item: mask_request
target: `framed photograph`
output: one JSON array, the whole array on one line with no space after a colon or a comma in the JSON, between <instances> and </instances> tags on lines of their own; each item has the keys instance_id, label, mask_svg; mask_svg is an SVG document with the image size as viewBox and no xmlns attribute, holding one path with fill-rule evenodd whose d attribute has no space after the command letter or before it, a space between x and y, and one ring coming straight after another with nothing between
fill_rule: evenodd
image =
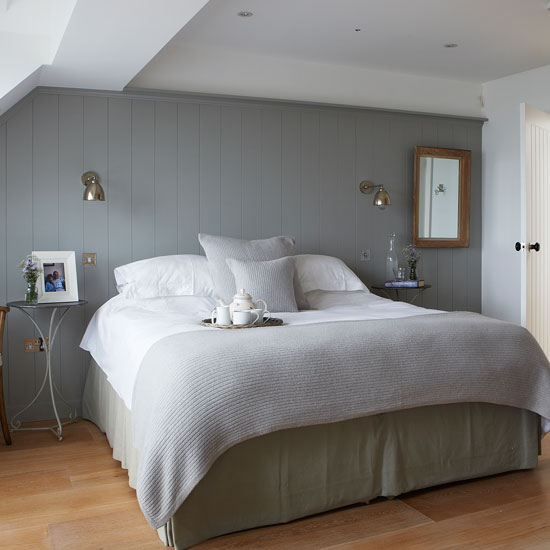
<instances>
[{"instance_id":1,"label":"framed photograph","mask_svg":"<svg viewBox=\"0 0 550 550\"><path fill-rule=\"evenodd\" d=\"M37 282L38 296L38 303L55 302L71 302L79 300L78 293L75 251L33 251L32 255L37 258L41 272Z\"/></svg>"}]
</instances>

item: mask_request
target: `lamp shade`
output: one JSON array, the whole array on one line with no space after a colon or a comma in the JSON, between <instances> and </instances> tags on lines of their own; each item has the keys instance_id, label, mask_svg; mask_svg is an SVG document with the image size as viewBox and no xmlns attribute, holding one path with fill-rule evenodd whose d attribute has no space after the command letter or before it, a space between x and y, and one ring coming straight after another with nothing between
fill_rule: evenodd
<instances>
[{"instance_id":1,"label":"lamp shade","mask_svg":"<svg viewBox=\"0 0 550 550\"><path fill-rule=\"evenodd\" d=\"M390 195L385 191L383 187L381 186L375 195L373 201L373 205L378 207L380 209L385 209L385 207L391 205Z\"/></svg>"},{"instance_id":2,"label":"lamp shade","mask_svg":"<svg viewBox=\"0 0 550 550\"><path fill-rule=\"evenodd\" d=\"M82 175L81 180L84 186L86 187L83 196L83 200L88 201L105 201L105 194L103 189L99 182L99 177L97 173L93 172L87 172Z\"/></svg>"}]
</instances>

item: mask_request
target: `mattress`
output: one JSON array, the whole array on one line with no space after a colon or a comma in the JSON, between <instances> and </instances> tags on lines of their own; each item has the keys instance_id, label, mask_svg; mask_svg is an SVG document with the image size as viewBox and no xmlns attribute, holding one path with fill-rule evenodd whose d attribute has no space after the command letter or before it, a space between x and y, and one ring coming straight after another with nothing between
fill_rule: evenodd
<instances>
[{"instance_id":1,"label":"mattress","mask_svg":"<svg viewBox=\"0 0 550 550\"><path fill-rule=\"evenodd\" d=\"M216 301L208 297L186 296L143 299L128 299L119 294L100 307L91 320L81 343L81 347L90 352L95 361L106 374L109 381L128 409L132 407L133 389L140 365L148 350L161 339L178 333L214 330L198 324L202 319L209 318ZM324 291L316 290L306 294L312 310L290 313L272 313L289 325L298 325L340 321L394 319L443 312L381 298L366 291Z\"/></svg>"}]
</instances>

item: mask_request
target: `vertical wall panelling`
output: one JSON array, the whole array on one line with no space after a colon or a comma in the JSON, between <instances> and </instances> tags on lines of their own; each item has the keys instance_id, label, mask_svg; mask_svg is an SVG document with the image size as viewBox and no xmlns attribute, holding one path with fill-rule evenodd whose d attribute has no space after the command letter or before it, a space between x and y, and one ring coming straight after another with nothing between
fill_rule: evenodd
<instances>
[{"instance_id":1,"label":"vertical wall panelling","mask_svg":"<svg viewBox=\"0 0 550 550\"><path fill-rule=\"evenodd\" d=\"M7 282L6 278L7 272L7 250L6 246L7 220L7 205L6 182L6 123L0 126L0 305L6 304L7 298ZM6 367L3 372L4 374L4 393L7 398L9 383L9 373ZM4 345L7 346L7 336L8 328L4 329Z\"/></svg>"},{"instance_id":2,"label":"vertical wall panelling","mask_svg":"<svg viewBox=\"0 0 550 550\"><path fill-rule=\"evenodd\" d=\"M131 102L123 99L109 98L108 140L108 187L109 191L106 198L108 202L109 246L108 270L109 280L108 292L110 297L117 294L113 272L114 268L132 261L132 154L131 147L132 117ZM87 266L86 271L94 271L95 267Z\"/></svg>"},{"instance_id":3,"label":"vertical wall panelling","mask_svg":"<svg viewBox=\"0 0 550 550\"><path fill-rule=\"evenodd\" d=\"M339 115L338 124L338 139L337 148L338 170L338 199L337 206L338 232L337 230L339 256L351 267L356 271L358 254L356 250L361 250L361 246L366 243L356 233L355 204L358 182L356 174L356 118L347 113Z\"/></svg>"},{"instance_id":4,"label":"vertical wall panelling","mask_svg":"<svg viewBox=\"0 0 550 550\"><path fill-rule=\"evenodd\" d=\"M479 311L481 303L481 122L446 117L280 103L180 97L166 98L68 91L39 90L2 118L0 124L0 275L0 302L23 298L25 284L17 269L18 262L33 249L76 250L80 292L91 304L72 310L58 337L54 375L69 403L79 406L89 355L77 347L93 311L116 292L112 269L127 262L162 254L201 253L196 234L200 231L252 239L284 234L296 236L298 253L322 253L341 257L368 284L384 281L388 232L397 232L397 254L411 239L414 145L466 148L472 149L471 246L467 249L424 249L420 275L434 287L422 296L424 307ZM5 377L9 415L29 402L44 367L42 356L23 352L23 339L33 334L32 326L20 312L14 310L8 317ZM83 202L80 176L86 169L98 171L106 192L107 202ZM361 195L358 186L363 178L386 186L393 202L384 212L372 207L373 195ZM27 419L51 418L51 409L44 399L30 410ZM83 268L80 260L82 251L98 253L98 266ZM358 261L362 249L371 249L371 262Z\"/></svg>"},{"instance_id":5,"label":"vertical wall panelling","mask_svg":"<svg viewBox=\"0 0 550 550\"><path fill-rule=\"evenodd\" d=\"M101 97L85 97L83 110L84 132L84 152L83 157L85 170L92 170L98 173L101 179L107 198L106 202L96 201L85 201L83 217L83 244L86 251L97 252L97 264L93 270L88 269L84 271L85 291L85 297L90 303L88 313L92 312L109 298L108 284L109 278L109 256L108 251L109 241L108 210L109 206L108 139L108 99Z\"/></svg>"},{"instance_id":6,"label":"vertical wall panelling","mask_svg":"<svg viewBox=\"0 0 550 550\"><path fill-rule=\"evenodd\" d=\"M242 162L243 178L242 187L243 191L242 202L243 215L242 222L242 237L248 239L258 238L261 234L261 187L259 183L261 179L261 110L253 108L249 110L244 110L242 114Z\"/></svg>"},{"instance_id":7,"label":"vertical wall panelling","mask_svg":"<svg viewBox=\"0 0 550 550\"><path fill-rule=\"evenodd\" d=\"M131 197L132 211L132 260L137 260L154 256L155 242L154 230L155 226L155 156L155 103L151 101L135 100L132 103L132 193Z\"/></svg>"},{"instance_id":8,"label":"vertical wall panelling","mask_svg":"<svg viewBox=\"0 0 550 550\"><path fill-rule=\"evenodd\" d=\"M199 253L200 247L196 236L200 230L200 186L199 155L200 149L199 104L178 104L178 226L179 230L178 241L178 249L180 253Z\"/></svg>"},{"instance_id":9,"label":"vertical wall panelling","mask_svg":"<svg viewBox=\"0 0 550 550\"><path fill-rule=\"evenodd\" d=\"M6 177L7 189L7 247L6 260L7 300L24 299L25 284L17 267L24 256L33 250L33 165L32 132L33 110L32 101L28 103L7 121ZM9 371L8 405L12 413L21 408L30 400L35 391L34 360L32 355L24 353L23 339L34 334L29 320L20 311L11 311L8 317L9 328L8 332L7 367Z\"/></svg>"},{"instance_id":10,"label":"vertical wall panelling","mask_svg":"<svg viewBox=\"0 0 550 550\"><path fill-rule=\"evenodd\" d=\"M155 247L155 256L177 254L178 243L178 136L177 104L172 102L157 102L155 117Z\"/></svg>"},{"instance_id":11,"label":"vertical wall panelling","mask_svg":"<svg viewBox=\"0 0 550 550\"><path fill-rule=\"evenodd\" d=\"M320 174L319 161L319 112L302 112L301 121L301 169L300 173L301 189L301 241L302 249L310 253L319 253L320 241L319 237L320 221L320 191L319 178Z\"/></svg>"},{"instance_id":12,"label":"vertical wall panelling","mask_svg":"<svg viewBox=\"0 0 550 550\"><path fill-rule=\"evenodd\" d=\"M339 160L338 155L338 115L334 113L321 113L320 117L319 180L320 218L319 234L320 244L320 253L335 256L339 256L339 228L345 213L342 209L343 203L342 191L338 179Z\"/></svg>"},{"instance_id":13,"label":"vertical wall panelling","mask_svg":"<svg viewBox=\"0 0 550 550\"><path fill-rule=\"evenodd\" d=\"M411 241L409 236L412 225L413 197L411 192L414 178L414 154L408 144L413 143L420 143L422 136L421 127L413 116L404 118L402 124L399 124L399 118L393 116L392 121L393 128L392 135L397 141L395 148L400 157L399 162L400 169L391 185L391 189L396 191L391 193L392 207L403 213L396 225L396 252L400 267L407 267L406 261L402 254L402 249ZM424 296L420 295L415 303L423 307ZM415 292L408 290L406 299L411 300ZM421 277L425 276L420 272Z\"/></svg>"},{"instance_id":14,"label":"vertical wall panelling","mask_svg":"<svg viewBox=\"0 0 550 550\"><path fill-rule=\"evenodd\" d=\"M223 106L221 110L220 175L221 179L221 200L220 229L222 234L230 237L241 238L242 232L242 144L241 111L236 108Z\"/></svg>"},{"instance_id":15,"label":"vertical wall panelling","mask_svg":"<svg viewBox=\"0 0 550 550\"><path fill-rule=\"evenodd\" d=\"M300 217L301 212L300 189L300 158L301 154L300 147L300 124L299 111L283 111L282 116L281 185L282 200L284 207L281 214L282 234L296 237L298 253L301 249Z\"/></svg>"},{"instance_id":16,"label":"vertical wall panelling","mask_svg":"<svg viewBox=\"0 0 550 550\"><path fill-rule=\"evenodd\" d=\"M83 248L84 234L82 229L84 207L83 194L84 188L81 182L81 176L84 171L84 101L82 96L74 95L59 95L59 114L59 250L74 250L76 254L76 266L80 295L85 296L84 269L80 261ZM61 390L70 404L79 405L81 397L85 371L90 357L77 345L86 327L86 320L89 314L84 307L75 308L67 315L71 316L61 326L57 344L61 357Z\"/></svg>"},{"instance_id":17,"label":"vertical wall panelling","mask_svg":"<svg viewBox=\"0 0 550 550\"><path fill-rule=\"evenodd\" d=\"M221 201L220 141L221 107L216 105L201 105L200 110L200 232L218 235L220 231Z\"/></svg>"},{"instance_id":18,"label":"vertical wall panelling","mask_svg":"<svg viewBox=\"0 0 550 550\"><path fill-rule=\"evenodd\" d=\"M273 110L262 110L261 141L262 145L261 156L261 236L265 238L280 235L282 230L282 197L281 164L281 112Z\"/></svg>"},{"instance_id":19,"label":"vertical wall panelling","mask_svg":"<svg viewBox=\"0 0 550 550\"><path fill-rule=\"evenodd\" d=\"M33 100L33 154L32 158L33 166L33 204L32 208L33 250L59 250L59 182L58 161L59 139L58 116L58 103L59 99L57 95L42 94L36 96ZM35 354L31 356L35 363L35 385L39 385L43 378L45 367L45 358L43 354ZM52 371L55 384L59 387L61 382L60 377L60 350L59 346L54 346L52 356ZM50 317L50 311L38 311L33 314L40 327L46 327ZM47 406L48 396L45 391L40 397L38 403ZM35 336L39 336L38 332L34 331Z\"/></svg>"},{"instance_id":20,"label":"vertical wall panelling","mask_svg":"<svg viewBox=\"0 0 550 550\"><path fill-rule=\"evenodd\" d=\"M468 302L465 308L470 311L481 311L481 304L482 300L481 291L481 286L479 282L479 275L481 271L482 227L482 212L481 189L479 182L481 182L482 164L482 159L481 155L482 145L481 133L478 128L472 127L468 127L468 143L467 148L472 151L471 158L471 195L470 238L470 244L468 258L468 269L466 282L461 281L461 285L467 284Z\"/></svg>"}]
</instances>

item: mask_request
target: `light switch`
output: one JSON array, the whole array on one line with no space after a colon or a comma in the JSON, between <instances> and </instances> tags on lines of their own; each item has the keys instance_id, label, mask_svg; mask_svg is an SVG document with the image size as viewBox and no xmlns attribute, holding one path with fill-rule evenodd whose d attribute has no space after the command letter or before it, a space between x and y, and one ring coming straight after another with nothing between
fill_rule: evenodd
<instances>
[{"instance_id":1,"label":"light switch","mask_svg":"<svg viewBox=\"0 0 550 550\"><path fill-rule=\"evenodd\" d=\"M371 259L371 253L370 249L365 249L361 251L360 257L360 261L370 261Z\"/></svg>"},{"instance_id":2,"label":"light switch","mask_svg":"<svg viewBox=\"0 0 550 550\"><path fill-rule=\"evenodd\" d=\"M86 253L86 252L82 254L82 261L83 265L88 266L96 266L96 257L97 257L96 253Z\"/></svg>"}]
</instances>

